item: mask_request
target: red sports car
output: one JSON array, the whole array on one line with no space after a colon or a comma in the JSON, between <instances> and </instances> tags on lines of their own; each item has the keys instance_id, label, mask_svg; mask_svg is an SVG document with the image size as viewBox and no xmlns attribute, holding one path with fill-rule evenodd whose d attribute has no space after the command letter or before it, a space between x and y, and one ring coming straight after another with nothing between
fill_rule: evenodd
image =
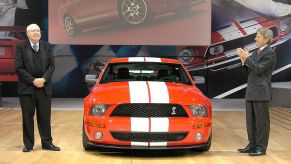
<instances>
[{"instance_id":1,"label":"red sports car","mask_svg":"<svg viewBox=\"0 0 291 164\"><path fill-rule=\"evenodd\" d=\"M121 58L111 59L105 66L88 96L84 100L83 144L85 150L91 149L95 147L115 148L124 149L176 149L195 148L202 151L208 151L211 145L212 123L212 108L210 100L202 94L195 84L187 70L179 61L170 59L143 57L131 57L127 58ZM87 77L87 82L91 79Z\"/></svg>"},{"instance_id":2,"label":"red sports car","mask_svg":"<svg viewBox=\"0 0 291 164\"><path fill-rule=\"evenodd\" d=\"M107 25L111 23L115 20L122 19L127 23L131 25L137 25L143 23L147 18L157 16L164 16L174 12L182 12L189 11L192 7L192 5L200 3L206 0L97 0L68 0L66 4L62 5L59 9L58 13L59 19L60 24L64 27L69 35L72 36L76 35L82 32L82 29L89 28L97 24L97 26L103 26Z\"/></svg>"}]
</instances>

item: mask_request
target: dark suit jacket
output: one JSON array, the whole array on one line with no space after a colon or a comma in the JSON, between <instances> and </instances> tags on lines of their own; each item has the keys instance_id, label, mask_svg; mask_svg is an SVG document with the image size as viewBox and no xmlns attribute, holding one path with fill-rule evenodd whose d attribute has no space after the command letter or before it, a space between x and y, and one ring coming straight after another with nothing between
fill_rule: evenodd
<instances>
[{"instance_id":1,"label":"dark suit jacket","mask_svg":"<svg viewBox=\"0 0 291 164\"><path fill-rule=\"evenodd\" d=\"M19 80L18 81L18 94L33 94L35 87L33 84L33 79L34 81L35 77L33 77L35 69L34 67L33 56L31 55L34 55L32 51L31 46L29 41L20 44L16 46L16 54L15 58L16 72L17 70ZM43 76L46 80L44 88L47 95L52 95L52 87L51 78L55 68L54 60L52 52L52 46L48 43L40 40L39 45L39 50L41 54L43 68L43 72L44 72Z\"/></svg>"},{"instance_id":2,"label":"dark suit jacket","mask_svg":"<svg viewBox=\"0 0 291 164\"><path fill-rule=\"evenodd\" d=\"M257 56L256 52L252 53L252 55L245 61L245 65L243 67L244 71L248 72L248 83L246 91L245 99L247 100L254 101L267 101L271 100L271 79L272 73L274 69L276 61L276 55L273 49L269 46L266 46Z\"/></svg>"}]
</instances>

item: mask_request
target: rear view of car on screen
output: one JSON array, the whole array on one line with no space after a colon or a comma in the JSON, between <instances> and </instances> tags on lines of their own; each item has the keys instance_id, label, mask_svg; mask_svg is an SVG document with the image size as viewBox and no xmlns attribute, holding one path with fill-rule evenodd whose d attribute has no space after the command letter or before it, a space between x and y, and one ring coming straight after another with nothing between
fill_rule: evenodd
<instances>
[{"instance_id":1,"label":"rear view of car on screen","mask_svg":"<svg viewBox=\"0 0 291 164\"><path fill-rule=\"evenodd\" d=\"M85 150L91 149L95 147L126 149L189 149L194 148L203 151L208 151L211 145L212 123L212 108L210 100L202 94L195 84L198 80L194 81L183 65L179 61L175 60L159 58L141 57L132 57L130 58L121 58L111 59L105 66L88 96L84 100L83 140L83 146ZM93 80L86 77L87 81Z\"/></svg>"},{"instance_id":2,"label":"rear view of car on screen","mask_svg":"<svg viewBox=\"0 0 291 164\"><path fill-rule=\"evenodd\" d=\"M122 20L130 25L137 25L141 24L147 20L156 16L164 16L171 13L190 11L192 7L192 5L200 3L206 0L133 0L72 0L68 0L67 3L61 6L58 11L59 21L62 26L66 29L67 33L71 36L77 35L81 33L83 29L90 28L97 26L104 26L110 24L118 20Z\"/></svg>"}]
</instances>

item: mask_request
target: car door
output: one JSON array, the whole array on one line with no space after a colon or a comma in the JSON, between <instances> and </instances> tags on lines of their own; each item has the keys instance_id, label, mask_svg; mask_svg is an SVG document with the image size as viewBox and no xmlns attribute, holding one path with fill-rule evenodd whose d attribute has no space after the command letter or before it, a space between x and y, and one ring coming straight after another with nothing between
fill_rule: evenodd
<instances>
[{"instance_id":1,"label":"car door","mask_svg":"<svg viewBox=\"0 0 291 164\"><path fill-rule=\"evenodd\" d=\"M82 19L85 20L92 21L106 19L110 18L112 16L112 12L116 12L117 8L117 0L77 0L74 2L74 6L77 17Z\"/></svg>"}]
</instances>

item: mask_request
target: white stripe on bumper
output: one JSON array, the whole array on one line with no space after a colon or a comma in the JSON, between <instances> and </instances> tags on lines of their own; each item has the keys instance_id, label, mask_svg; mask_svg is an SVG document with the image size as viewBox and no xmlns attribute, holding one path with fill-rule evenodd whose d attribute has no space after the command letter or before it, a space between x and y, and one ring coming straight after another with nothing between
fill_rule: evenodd
<instances>
[{"instance_id":1,"label":"white stripe on bumper","mask_svg":"<svg viewBox=\"0 0 291 164\"><path fill-rule=\"evenodd\" d=\"M131 120L131 131L134 132L148 132L149 130L149 119L147 118L138 118L132 117ZM148 146L148 142L131 142L131 145L134 146Z\"/></svg>"},{"instance_id":2,"label":"white stripe on bumper","mask_svg":"<svg viewBox=\"0 0 291 164\"><path fill-rule=\"evenodd\" d=\"M150 131L153 132L168 132L169 130L169 119L167 118L153 118L152 116L150 123L151 121L151 127Z\"/></svg>"},{"instance_id":3,"label":"white stripe on bumper","mask_svg":"<svg viewBox=\"0 0 291 164\"><path fill-rule=\"evenodd\" d=\"M168 132L169 130L169 119L167 118L149 118L151 119L150 123L151 121L151 125L150 128L151 126L150 132ZM167 142L150 142L149 146L167 146Z\"/></svg>"},{"instance_id":4,"label":"white stripe on bumper","mask_svg":"<svg viewBox=\"0 0 291 164\"><path fill-rule=\"evenodd\" d=\"M131 146L144 146L148 147L148 145L149 147L148 142L131 142Z\"/></svg>"},{"instance_id":5,"label":"white stripe on bumper","mask_svg":"<svg viewBox=\"0 0 291 164\"><path fill-rule=\"evenodd\" d=\"M167 146L167 142L150 142L150 147L161 146Z\"/></svg>"}]
</instances>

